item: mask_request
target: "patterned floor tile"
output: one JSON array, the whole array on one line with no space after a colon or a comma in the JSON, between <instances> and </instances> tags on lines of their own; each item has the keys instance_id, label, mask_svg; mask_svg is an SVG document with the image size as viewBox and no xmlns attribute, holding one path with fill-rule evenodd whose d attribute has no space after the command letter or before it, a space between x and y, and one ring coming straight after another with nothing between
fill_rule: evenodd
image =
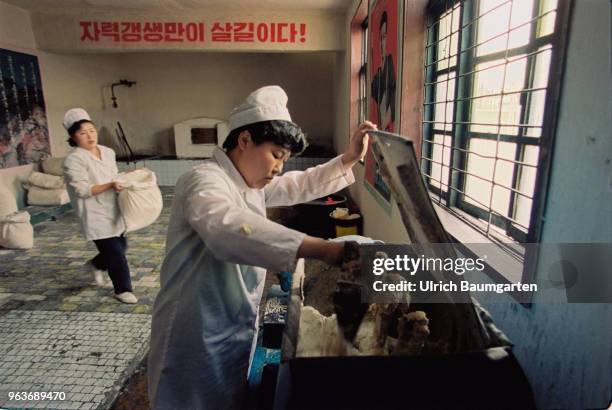
<instances>
[{"instance_id":1,"label":"patterned floor tile","mask_svg":"<svg viewBox=\"0 0 612 410\"><path fill-rule=\"evenodd\" d=\"M137 313L149 312L159 289L159 269L163 260L165 237L170 210L170 200L166 198L165 207L156 223L144 229L128 234L128 248L126 255L130 266L134 292L140 302L136 305L125 305L114 300L112 286L98 287L94 284L92 276L84 267L85 262L98 254L95 245L81 236L78 221L72 211L54 221L47 221L35 225L35 247L24 251L0 251L0 315L17 307L23 310L100 311L104 312Z\"/></svg>"},{"instance_id":2,"label":"patterned floor tile","mask_svg":"<svg viewBox=\"0 0 612 410\"><path fill-rule=\"evenodd\" d=\"M114 299L112 285L99 287L94 284L92 275L82 265L97 254L94 244L84 240L80 232L80 226L73 212L68 212L55 220L36 224L34 246L31 250L20 251L0 249L0 408L107 409L122 385L142 358L148 348L152 305L159 289L159 271L163 258L165 237L172 199L172 189L163 189L164 208L158 220L149 227L129 234L127 257L130 266L134 292L140 301L134 305L123 304ZM31 392L65 392L62 400L8 400L10 391Z\"/></svg>"},{"instance_id":3,"label":"patterned floor tile","mask_svg":"<svg viewBox=\"0 0 612 410\"><path fill-rule=\"evenodd\" d=\"M144 356L150 332L150 316L141 314L95 313L88 312L22 311L11 311L0 318L0 407L7 408L88 408L103 408L110 405L109 401L123 384L125 380ZM16 401L14 396L15 392L39 392L38 396ZM57 392L63 393L57 401L40 396L44 393ZM11 391L14 399L9 400Z\"/></svg>"}]
</instances>

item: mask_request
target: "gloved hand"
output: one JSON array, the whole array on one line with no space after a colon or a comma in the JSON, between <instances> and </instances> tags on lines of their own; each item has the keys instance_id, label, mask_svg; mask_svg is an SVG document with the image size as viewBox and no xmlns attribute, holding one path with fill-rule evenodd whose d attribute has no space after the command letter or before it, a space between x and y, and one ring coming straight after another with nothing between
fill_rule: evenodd
<instances>
[{"instance_id":1,"label":"gloved hand","mask_svg":"<svg viewBox=\"0 0 612 410\"><path fill-rule=\"evenodd\" d=\"M277 272L276 274L281 288L284 292L288 292L291 290L292 280L292 274L289 272Z\"/></svg>"}]
</instances>

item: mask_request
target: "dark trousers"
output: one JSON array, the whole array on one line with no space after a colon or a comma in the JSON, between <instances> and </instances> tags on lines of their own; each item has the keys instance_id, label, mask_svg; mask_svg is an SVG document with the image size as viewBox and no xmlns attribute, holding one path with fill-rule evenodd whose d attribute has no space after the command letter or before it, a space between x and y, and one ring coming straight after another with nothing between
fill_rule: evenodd
<instances>
[{"instance_id":1,"label":"dark trousers","mask_svg":"<svg viewBox=\"0 0 612 410\"><path fill-rule=\"evenodd\" d=\"M103 239L93 241L100 253L92 259L92 263L97 269L107 271L112 282L116 294L127 292L132 292L132 288L129 268L125 254L127 247L127 237L123 236Z\"/></svg>"}]
</instances>

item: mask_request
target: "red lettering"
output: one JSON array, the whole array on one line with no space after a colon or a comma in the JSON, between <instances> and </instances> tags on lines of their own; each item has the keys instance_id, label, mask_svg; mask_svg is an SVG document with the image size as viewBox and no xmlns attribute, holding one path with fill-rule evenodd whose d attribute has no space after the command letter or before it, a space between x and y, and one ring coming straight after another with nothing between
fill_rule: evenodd
<instances>
[{"instance_id":1,"label":"red lettering","mask_svg":"<svg viewBox=\"0 0 612 410\"><path fill-rule=\"evenodd\" d=\"M80 42L98 42L104 39L108 41L133 43L150 42L205 42L205 22L143 22L125 21L121 22L105 21L100 22L88 21L79 21L80 35ZM250 42L257 41L263 43L287 43L306 42L306 24L300 23L275 22L269 23L234 22L214 22L211 31L212 42Z\"/></svg>"},{"instance_id":2,"label":"red lettering","mask_svg":"<svg viewBox=\"0 0 612 410\"><path fill-rule=\"evenodd\" d=\"M196 24L194 23L187 23L185 27L186 35L187 40L190 42L194 42L197 40L198 36L198 28Z\"/></svg>"},{"instance_id":3,"label":"red lettering","mask_svg":"<svg viewBox=\"0 0 612 410\"><path fill-rule=\"evenodd\" d=\"M211 30L212 34L212 42L230 42L232 41L231 37L232 33L232 24L228 22L229 23L222 24L218 22L215 22Z\"/></svg>"},{"instance_id":4,"label":"red lettering","mask_svg":"<svg viewBox=\"0 0 612 410\"><path fill-rule=\"evenodd\" d=\"M289 41L292 43L295 43L296 37L297 33L298 35L298 30L296 29L296 25L293 23L291 23L289 27L290 39Z\"/></svg>"},{"instance_id":5,"label":"red lettering","mask_svg":"<svg viewBox=\"0 0 612 410\"><path fill-rule=\"evenodd\" d=\"M158 42L163 40L163 23L159 22L151 23L153 22L146 22L143 29L144 35L144 40L147 42Z\"/></svg>"},{"instance_id":6,"label":"red lettering","mask_svg":"<svg viewBox=\"0 0 612 410\"><path fill-rule=\"evenodd\" d=\"M142 32L141 22L121 22L121 40L125 42L140 42L142 39L141 30Z\"/></svg>"},{"instance_id":7,"label":"red lettering","mask_svg":"<svg viewBox=\"0 0 612 410\"><path fill-rule=\"evenodd\" d=\"M288 27L288 24L286 23L280 23L277 25L278 33L278 37L277 35L278 41L279 42L288 42L288 38L284 36L284 29Z\"/></svg>"},{"instance_id":8,"label":"red lettering","mask_svg":"<svg viewBox=\"0 0 612 410\"><path fill-rule=\"evenodd\" d=\"M252 42L254 39L254 23L241 23L237 22L239 23L234 23L234 35L233 40L236 42Z\"/></svg>"},{"instance_id":9,"label":"red lettering","mask_svg":"<svg viewBox=\"0 0 612 410\"><path fill-rule=\"evenodd\" d=\"M98 35L99 31L97 29L97 23L88 21L80 21L79 24L82 30L82 34L80 38L81 41L87 41L85 40L94 41L98 41ZM93 29L94 34L92 35L90 32L90 27L94 28Z\"/></svg>"},{"instance_id":10,"label":"red lettering","mask_svg":"<svg viewBox=\"0 0 612 410\"><path fill-rule=\"evenodd\" d=\"M257 27L257 38L259 42L266 42L268 39L268 27L266 23L259 23Z\"/></svg>"}]
</instances>

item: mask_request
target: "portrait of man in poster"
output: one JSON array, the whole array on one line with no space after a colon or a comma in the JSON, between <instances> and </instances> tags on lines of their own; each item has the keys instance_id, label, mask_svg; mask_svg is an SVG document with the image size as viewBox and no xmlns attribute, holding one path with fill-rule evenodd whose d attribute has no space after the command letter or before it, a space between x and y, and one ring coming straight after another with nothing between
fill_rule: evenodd
<instances>
[{"instance_id":1,"label":"portrait of man in poster","mask_svg":"<svg viewBox=\"0 0 612 410\"><path fill-rule=\"evenodd\" d=\"M396 85L395 72L392 54L387 53L388 21L388 16L386 10L382 13L378 27L378 32L380 64L375 73L371 84L371 96L376 102L377 113L376 123L381 130L392 132L395 118L395 95Z\"/></svg>"}]
</instances>

